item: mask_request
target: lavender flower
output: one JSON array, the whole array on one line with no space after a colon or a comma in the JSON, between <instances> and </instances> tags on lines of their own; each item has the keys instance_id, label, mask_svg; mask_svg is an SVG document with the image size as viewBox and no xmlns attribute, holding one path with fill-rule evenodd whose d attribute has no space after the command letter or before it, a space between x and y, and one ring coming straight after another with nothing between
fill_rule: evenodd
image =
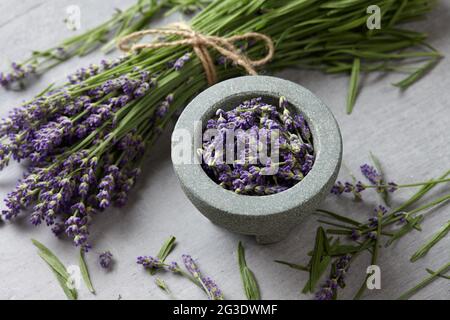
<instances>
[{"instance_id":1,"label":"lavender flower","mask_svg":"<svg viewBox=\"0 0 450 320\"><path fill-rule=\"evenodd\" d=\"M373 231L372 231L368 233L367 236L368 238L372 240L376 240L377 238L377 232Z\"/></svg>"},{"instance_id":2,"label":"lavender flower","mask_svg":"<svg viewBox=\"0 0 450 320\"><path fill-rule=\"evenodd\" d=\"M171 262L167 267L168 270L174 273L179 273L181 269L180 268L177 262Z\"/></svg>"},{"instance_id":3,"label":"lavender flower","mask_svg":"<svg viewBox=\"0 0 450 320\"><path fill-rule=\"evenodd\" d=\"M380 205L374 209L375 215L374 217L370 218L369 219L369 226L373 228L375 228L378 226L379 222L379 218L380 216L384 216L387 212L387 210L384 206Z\"/></svg>"},{"instance_id":4,"label":"lavender flower","mask_svg":"<svg viewBox=\"0 0 450 320\"><path fill-rule=\"evenodd\" d=\"M382 216L386 214L387 213L387 209L382 205L378 205L374 210L377 215L381 215Z\"/></svg>"},{"instance_id":5,"label":"lavender flower","mask_svg":"<svg viewBox=\"0 0 450 320\"><path fill-rule=\"evenodd\" d=\"M374 185L376 185L380 184L382 180L382 176L380 175L374 167L367 164L363 164L360 168L361 169L361 173Z\"/></svg>"},{"instance_id":6,"label":"lavender flower","mask_svg":"<svg viewBox=\"0 0 450 320\"><path fill-rule=\"evenodd\" d=\"M361 236L362 235L361 231L354 229L353 229L351 233L350 237L353 241L357 241Z\"/></svg>"},{"instance_id":7,"label":"lavender flower","mask_svg":"<svg viewBox=\"0 0 450 320\"><path fill-rule=\"evenodd\" d=\"M336 195L340 195L344 193L352 193L354 196L356 200L360 200L362 198L361 194L362 190L363 192L366 188L365 184L364 186L361 181L359 181L355 184L348 182L342 183L341 181L337 181L333 186L331 190L331 193Z\"/></svg>"},{"instance_id":8,"label":"lavender flower","mask_svg":"<svg viewBox=\"0 0 450 320\"><path fill-rule=\"evenodd\" d=\"M211 300L223 300L223 295L221 291L216 284L211 278L207 277L203 277L197 265L191 256L184 254L182 257L184 265L190 274L201 283L205 290Z\"/></svg>"},{"instance_id":9,"label":"lavender flower","mask_svg":"<svg viewBox=\"0 0 450 320\"><path fill-rule=\"evenodd\" d=\"M13 62L11 65L11 72L9 73L0 73L0 86L7 88L16 83L18 83L24 80L30 75L35 73L36 69L36 65L34 64L23 65Z\"/></svg>"},{"instance_id":10,"label":"lavender flower","mask_svg":"<svg viewBox=\"0 0 450 320\"><path fill-rule=\"evenodd\" d=\"M181 70L187 61L188 62L191 58L191 54L189 53L187 53L183 55L183 56L176 60L174 64L173 63L173 68L177 71Z\"/></svg>"},{"instance_id":11,"label":"lavender flower","mask_svg":"<svg viewBox=\"0 0 450 320\"><path fill-rule=\"evenodd\" d=\"M155 269L163 267L163 265L161 261L158 258L150 256L139 256L137 259L137 264L139 264L143 266L144 268L149 269Z\"/></svg>"},{"instance_id":12,"label":"lavender flower","mask_svg":"<svg viewBox=\"0 0 450 320\"><path fill-rule=\"evenodd\" d=\"M112 253L109 251L105 251L99 255L99 262L102 268L106 269L110 269L111 265L112 267L113 258L112 260L113 256Z\"/></svg>"},{"instance_id":13,"label":"lavender flower","mask_svg":"<svg viewBox=\"0 0 450 320\"><path fill-rule=\"evenodd\" d=\"M334 262L334 270L331 274L329 278L319 291L316 294L316 300L332 300L336 292L339 287L345 287L345 277L348 270L350 262L352 257L348 254L341 257Z\"/></svg>"},{"instance_id":14,"label":"lavender flower","mask_svg":"<svg viewBox=\"0 0 450 320\"><path fill-rule=\"evenodd\" d=\"M186 268L191 275L195 278L199 278L200 276L200 270L195 262L190 255L189 255L183 254L185 255L182 255L183 262Z\"/></svg>"},{"instance_id":15,"label":"lavender flower","mask_svg":"<svg viewBox=\"0 0 450 320\"><path fill-rule=\"evenodd\" d=\"M311 171L315 161L315 156L308 125L301 115L291 115L286 97L280 97L278 107L264 102L260 97L245 101L230 111L217 110L214 118L208 120L207 129L216 129L219 133L210 142L205 142L199 152L203 160L202 167L209 176L220 185L239 194L250 195L266 195L275 194L287 190L299 182ZM279 161L273 161L269 159L263 163L257 156L262 147L263 140L268 142L267 149L276 147L279 151ZM233 163L225 163L228 159L226 153L238 150L238 145L244 146ZM227 135L234 132L236 139L235 143L227 141ZM278 139L271 139L278 133ZM225 148L225 152L219 151Z\"/></svg>"},{"instance_id":16,"label":"lavender flower","mask_svg":"<svg viewBox=\"0 0 450 320\"><path fill-rule=\"evenodd\" d=\"M223 300L224 298L222 291L220 289L215 282L211 278L207 277L203 277L202 280L201 280L206 288L210 295L212 300Z\"/></svg>"}]
</instances>

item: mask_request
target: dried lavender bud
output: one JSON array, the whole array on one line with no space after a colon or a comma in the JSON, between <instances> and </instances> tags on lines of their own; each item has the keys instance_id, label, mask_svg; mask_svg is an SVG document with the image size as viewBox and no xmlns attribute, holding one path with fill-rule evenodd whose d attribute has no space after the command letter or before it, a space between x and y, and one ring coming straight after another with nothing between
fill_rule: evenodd
<instances>
[{"instance_id":1,"label":"dried lavender bud","mask_svg":"<svg viewBox=\"0 0 450 320\"><path fill-rule=\"evenodd\" d=\"M351 233L351 234L350 238L355 241L359 240L359 239L362 235L361 231L354 229L353 229Z\"/></svg>"},{"instance_id":2,"label":"dried lavender bud","mask_svg":"<svg viewBox=\"0 0 450 320\"><path fill-rule=\"evenodd\" d=\"M112 260L113 256L112 253L109 251L105 251L99 255L99 262L102 268L107 269L108 269L112 266L113 258Z\"/></svg>"},{"instance_id":3,"label":"dried lavender bud","mask_svg":"<svg viewBox=\"0 0 450 320\"><path fill-rule=\"evenodd\" d=\"M230 111L218 109L214 118L208 120L206 127L209 130L217 130L218 134L210 141L204 143L199 152L203 161L202 166L206 173L218 184L225 188L239 194L257 196L275 194L287 190L299 182L311 171L315 161L315 157L309 127L302 115L291 115L288 102L285 97L280 97L278 107L265 102L259 97L243 102ZM279 150L279 157L275 161L270 158L263 161L260 154L271 149ZM237 151L230 163L227 153ZM227 138L231 133L235 136L234 144Z\"/></svg>"},{"instance_id":4,"label":"dried lavender bud","mask_svg":"<svg viewBox=\"0 0 450 320\"><path fill-rule=\"evenodd\" d=\"M163 265L159 259L155 257L149 256L139 256L137 259L137 264L139 264L143 266L144 268L149 269L154 269L163 267Z\"/></svg>"},{"instance_id":5,"label":"dried lavender bud","mask_svg":"<svg viewBox=\"0 0 450 320\"><path fill-rule=\"evenodd\" d=\"M377 238L377 232L373 231L372 231L368 233L367 236L368 238L372 240L376 240Z\"/></svg>"},{"instance_id":6,"label":"dried lavender bud","mask_svg":"<svg viewBox=\"0 0 450 320\"><path fill-rule=\"evenodd\" d=\"M36 70L36 66L37 65L33 64L22 65L15 62L14 61L11 65L11 72L9 73L0 73L0 86L7 88L16 83L20 82L25 79L32 74L34 74Z\"/></svg>"},{"instance_id":7,"label":"dried lavender bud","mask_svg":"<svg viewBox=\"0 0 450 320\"><path fill-rule=\"evenodd\" d=\"M221 291L215 282L211 278L207 277L203 277L199 268L191 256L184 254L182 257L184 265L191 275L200 282L203 286L206 292L211 300L223 300L223 295Z\"/></svg>"},{"instance_id":8,"label":"dried lavender bud","mask_svg":"<svg viewBox=\"0 0 450 320\"><path fill-rule=\"evenodd\" d=\"M177 71L181 70L185 64L185 63L189 61L191 57L191 54L189 53L187 53L183 55L183 56L176 60L174 64L173 63L173 68Z\"/></svg>"}]
</instances>

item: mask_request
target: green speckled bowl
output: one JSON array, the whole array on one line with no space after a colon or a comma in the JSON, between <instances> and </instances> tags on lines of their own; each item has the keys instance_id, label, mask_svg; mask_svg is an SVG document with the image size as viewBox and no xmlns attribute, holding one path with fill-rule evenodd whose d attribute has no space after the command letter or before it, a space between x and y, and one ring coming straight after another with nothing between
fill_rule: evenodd
<instances>
[{"instance_id":1,"label":"green speckled bowl","mask_svg":"<svg viewBox=\"0 0 450 320\"><path fill-rule=\"evenodd\" d=\"M342 158L342 141L340 131L336 121L327 106L308 90L298 84L278 78L265 76L246 76L224 81L209 88L197 96L186 108L178 120L174 132L189 132L191 139L191 164L174 162L174 169L184 191L187 196L200 212L214 223L236 233L254 235L259 243L273 243L284 239L294 227L298 225L306 215L314 211L326 196L336 179ZM201 167L195 151L198 145L194 143L194 136L202 132L203 128L199 125L195 126L200 120L204 125L219 107L226 110L247 99L261 96L266 99L278 101L279 96L285 96L293 108L302 113L308 122L313 136L316 159L314 166L307 176L293 187L281 193L265 196L253 196L239 195L223 188L210 179ZM177 149L180 139L174 135L172 139L172 152Z\"/></svg>"}]
</instances>

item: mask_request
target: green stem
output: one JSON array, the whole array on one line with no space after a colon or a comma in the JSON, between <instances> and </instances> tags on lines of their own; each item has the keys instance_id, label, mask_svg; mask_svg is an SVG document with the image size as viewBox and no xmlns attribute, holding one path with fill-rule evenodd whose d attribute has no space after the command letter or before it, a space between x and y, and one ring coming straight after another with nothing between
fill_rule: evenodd
<instances>
[{"instance_id":1,"label":"green stem","mask_svg":"<svg viewBox=\"0 0 450 320\"><path fill-rule=\"evenodd\" d=\"M401 295L401 296L396 299L399 300L406 300L413 296L415 294L420 290L428 285L438 278L439 278L439 276L446 273L450 268L450 262L440 268L434 273L426 278L414 287L409 290Z\"/></svg>"}]
</instances>

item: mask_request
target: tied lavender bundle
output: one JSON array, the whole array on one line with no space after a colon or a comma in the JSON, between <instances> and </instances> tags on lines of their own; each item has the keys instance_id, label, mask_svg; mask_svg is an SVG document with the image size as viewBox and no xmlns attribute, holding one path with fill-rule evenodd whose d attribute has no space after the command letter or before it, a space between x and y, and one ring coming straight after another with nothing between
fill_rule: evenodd
<instances>
[{"instance_id":1,"label":"tied lavender bundle","mask_svg":"<svg viewBox=\"0 0 450 320\"><path fill-rule=\"evenodd\" d=\"M180 45L140 50L114 61L108 61L82 69L69 78L69 82L57 88L50 88L11 112L10 116L0 122L0 168L6 167L11 159L28 163L27 173L5 200L7 208L2 213L3 219L10 220L17 216L22 209L31 209L30 222L36 225L45 223L58 235L65 233L79 246L88 249L89 226L96 213L104 210L113 204L124 205L140 171L143 156L174 116L199 92L208 86L202 63L189 46ZM190 27L198 33L228 37L256 31L271 38L276 45L276 54L266 68L272 70L295 66L301 62L311 65L332 68L334 72L348 72L354 59L364 58L360 66L367 72L381 70L376 66L382 62L383 70L391 62L398 63L413 56L433 60L440 54L427 48L413 53L391 53L398 50L422 44L424 36L410 31L403 33L395 29L395 24L421 16L429 10L429 1L410 1L407 10L401 10L397 2L386 7L384 18L392 22L392 26L367 34L364 21L355 25L355 16L361 17L361 13L372 2L364 0L357 4L336 5L335 1L299 1L287 0L253 1L219 0L213 2L192 20ZM242 69L211 49L218 81L245 74ZM243 41L235 45L243 49L248 57L262 57L266 44ZM309 21L321 22L312 28L305 28ZM178 36L168 36L167 41L183 39ZM414 73L415 80L422 73ZM338 30L331 28L339 25Z\"/></svg>"},{"instance_id":2,"label":"tied lavender bundle","mask_svg":"<svg viewBox=\"0 0 450 320\"><path fill-rule=\"evenodd\" d=\"M280 97L278 108L271 104L264 102L262 98L256 98L245 101L235 108L226 112L221 109L217 110L215 118L208 120L207 129L218 133L199 150L203 160L202 167L212 179L226 189L245 195L268 195L278 193L288 189L302 180L311 170L315 160L311 131L302 114L291 114L288 108L289 104L285 97ZM262 149L271 150L271 156L264 162L260 156ZM234 154L233 160L228 163L229 154Z\"/></svg>"},{"instance_id":3,"label":"tied lavender bundle","mask_svg":"<svg viewBox=\"0 0 450 320\"><path fill-rule=\"evenodd\" d=\"M152 80L145 71L138 73L140 78L132 79L125 76L105 82L100 86L75 94L69 94L66 87L45 93L11 113L8 119L3 120L0 129L3 136L9 138L9 142L1 144L1 167L6 166L11 158L20 161L27 159L30 163L29 170L13 192L9 193L5 200L7 209L2 212L3 219L9 220L17 216L22 208L26 208L35 203L30 218L31 224L38 225L45 222L57 236L65 231L73 240L76 245L89 249L87 239L89 225L94 214L109 207L113 201L117 206L123 206L127 199L127 195L139 174L138 162L144 152L144 143L141 135L135 130L131 130L119 139L114 139L110 132L115 126L114 115L126 105L142 96L152 85ZM92 66L88 69L82 69L75 75L69 77L72 87L99 72L104 72L121 63L124 59L114 61L103 61L101 66ZM166 106L163 101L161 108ZM91 148L83 147L90 144ZM158 113L163 116L164 111ZM107 145L112 143L112 148Z\"/></svg>"}]
</instances>

